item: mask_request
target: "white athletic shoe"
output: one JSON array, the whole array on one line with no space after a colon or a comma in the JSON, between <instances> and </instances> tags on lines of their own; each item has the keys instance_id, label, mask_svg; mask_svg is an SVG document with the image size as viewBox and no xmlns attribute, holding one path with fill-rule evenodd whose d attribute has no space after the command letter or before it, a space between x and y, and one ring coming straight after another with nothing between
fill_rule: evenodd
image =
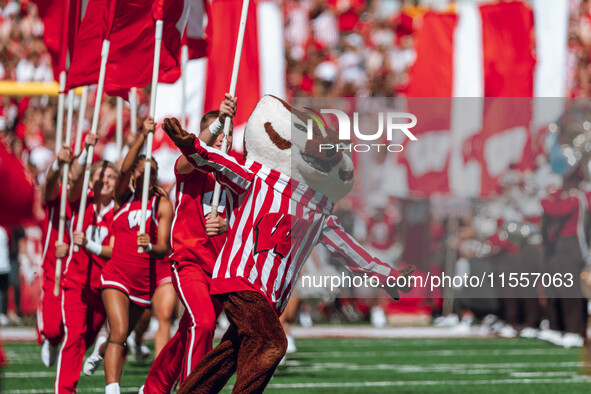
<instances>
[{"instance_id":1,"label":"white athletic shoe","mask_svg":"<svg viewBox=\"0 0 591 394\"><path fill-rule=\"evenodd\" d=\"M549 342L553 344L558 346L562 346L562 336L560 332L555 330L551 330L547 329L549 330L542 330L539 332L538 339Z\"/></svg>"},{"instance_id":2,"label":"white athletic shoe","mask_svg":"<svg viewBox=\"0 0 591 394\"><path fill-rule=\"evenodd\" d=\"M499 328L498 331L498 335L503 338L513 338L517 337L517 332L512 326L508 324L505 324Z\"/></svg>"},{"instance_id":3,"label":"white athletic shoe","mask_svg":"<svg viewBox=\"0 0 591 394\"><path fill-rule=\"evenodd\" d=\"M371 308L370 315L370 320L373 327L381 328L386 326L387 320L386 315L383 309L384 308L378 307L380 306L375 306Z\"/></svg>"},{"instance_id":4,"label":"white athletic shoe","mask_svg":"<svg viewBox=\"0 0 591 394\"><path fill-rule=\"evenodd\" d=\"M296 352L297 350L297 349L294 338L292 336L288 335L286 335L287 341L287 347L286 354L292 354Z\"/></svg>"},{"instance_id":5,"label":"white athletic shoe","mask_svg":"<svg viewBox=\"0 0 591 394\"><path fill-rule=\"evenodd\" d=\"M446 316L442 316L435 318L433 322L434 326L441 327L454 327L458 325L460 321L458 315L456 314L451 314Z\"/></svg>"},{"instance_id":6,"label":"white athletic shoe","mask_svg":"<svg viewBox=\"0 0 591 394\"><path fill-rule=\"evenodd\" d=\"M96 354L91 354L84 363L83 370L84 375L89 376L93 376L96 371L102 364L103 363L103 359L100 355Z\"/></svg>"},{"instance_id":7,"label":"white athletic shoe","mask_svg":"<svg viewBox=\"0 0 591 394\"><path fill-rule=\"evenodd\" d=\"M584 342L584 338L580 335L575 333L565 333L562 338L562 346L567 349L571 348L572 347L579 348L583 347Z\"/></svg>"},{"instance_id":8,"label":"white athletic shoe","mask_svg":"<svg viewBox=\"0 0 591 394\"><path fill-rule=\"evenodd\" d=\"M44 365L48 368L55 364L59 354L59 346L52 346L47 339L45 340L42 346L41 351L41 359Z\"/></svg>"},{"instance_id":9,"label":"white athletic shoe","mask_svg":"<svg viewBox=\"0 0 591 394\"><path fill-rule=\"evenodd\" d=\"M479 329L482 336L487 336L493 334L494 334L493 326L497 323L499 319L494 315L492 314L488 314L490 315L486 315L483 320L482 318L481 324Z\"/></svg>"},{"instance_id":10,"label":"white athletic shoe","mask_svg":"<svg viewBox=\"0 0 591 394\"><path fill-rule=\"evenodd\" d=\"M525 327L527 328L523 328L520 332L520 337L523 338L532 339L537 338L539 334L539 330L536 329L531 327Z\"/></svg>"}]
</instances>

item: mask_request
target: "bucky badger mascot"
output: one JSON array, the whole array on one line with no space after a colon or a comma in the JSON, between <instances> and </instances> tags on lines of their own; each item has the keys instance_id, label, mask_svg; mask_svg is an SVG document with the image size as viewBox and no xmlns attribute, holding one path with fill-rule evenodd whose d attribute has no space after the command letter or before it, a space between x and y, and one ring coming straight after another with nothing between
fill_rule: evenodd
<instances>
[{"instance_id":1,"label":"bucky badger mascot","mask_svg":"<svg viewBox=\"0 0 591 394\"><path fill-rule=\"evenodd\" d=\"M339 145L337 133L314 124L313 138L308 141L307 128L308 116L274 96L264 96L249 118L244 136L246 162L243 166L218 150L203 145L194 135L187 133L176 119L165 119L163 129L197 170L214 173L227 192L230 216L227 240L218 258L212 275L211 294L219 298L223 305L230 324L219 345L204 357L181 387L178 393L219 392L235 371L238 376L232 392L241 393L263 392L286 350L286 338L278 318L286 305L303 264L316 244L322 242L334 256L355 271L370 273L385 282L386 278L410 274L415 267L407 267L399 272L387 264L371 256L343 230L333 212L334 204L350 192L354 183L353 162L343 151L319 149L321 143ZM399 289L393 288L389 292L397 298Z\"/></svg>"}]
</instances>

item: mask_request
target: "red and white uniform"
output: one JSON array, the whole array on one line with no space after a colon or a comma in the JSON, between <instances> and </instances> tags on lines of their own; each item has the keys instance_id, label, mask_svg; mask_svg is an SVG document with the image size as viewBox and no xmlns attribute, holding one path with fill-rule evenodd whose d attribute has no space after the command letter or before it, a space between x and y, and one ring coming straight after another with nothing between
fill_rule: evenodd
<instances>
[{"instance_id":1,"label":"red and white uniform","mask_svg":"<svg viewBox=\"0 0 591 394\"><path fill-rule=\"evenodd\" d=\"M102 272L101 279L101 288L113 288L125 292L131 301L143 307L150 306L152 296L157 286L156 259L144 252L138 253L137 239L142 217L141 198L133 193L126 202L115 214L111 230L114 240L113 253ZM155 195L148 201L145 230L150 237L150 241L153 245L157 243L158 237L158 208L161 196Z\"/></svg>"},{"instance_id":2,"label":"red and white uniform","mask_svg":"<svg viewBox=\"0 0 591 394\"><path fill-rule=\"evenodd\" d=\"M563 218L564 222L559 234L561 238L576 236L578 240L582 255L584 258L589 255L589 250L585 236L585 229L584 227L585 215L588 209L588 196L583 192L577 189L572 189L565 194L564 190L559 190L540 201L545 215Z\"/></svg>"},{"instance_id":3,"label":"red and white uniform","mask_svg":"<svg viewBox=\"0 0 591 394\"><path fill-rule=\"evenodd\" d=\"M195 170L188 174L177 173L175 163L175 173L177 181L177 189L175 213L171 233L173 252L170 257L172 263L173 285L186 310L180 321L178 330L165 346L151 367L144 388L145 393L170 393L177 379L182 383L205 354L211 350L216 321L221 309L221 304L210 296L211 274L218 255L225 241L226 233L209 238L205 231L205 216L211 212L211 202L215 185L213 175ZM224 192L220 200L219 215L225 218Z\"/></svg>"},{"instance_id":4,"label":"red and white uniform","mask_svg":"<svg viewBox=\"0 0 591 394\"><path fill-rule=\"evenodd\" d=\"M336 216L332 214L334 205L328 198L291 178L248 159L244 165L240 165L232 158L215 149L204 146L196 138L194 146L180 149L196 169L208 172L216 171L216 179L231 192L228 198L233 207L227 238L212 274L212 295L241 291L256 291L264 295L274 307L278 314L282 312L289 298L302 266L317 243L322 242L337 259L356 270L375 274L383 280L388 276L398 277L398 272L387 264L371 256L351 237L342 229Z\"/></svg>"},{"instance_id":5,"label":"red and white uniform","mask_svg":"<svg viewBox=\"0 0 591 394\"><path fill-rule=\"evenodd\" d=\"M161 286L172 282L171 261L168 256L163 259L156 260L156 288Z\"/></svg>"},{"instance_id":6,"label":"red and white uniform","mask_svg":"<svg viewBox=\"0 0 591 394\"><path fill-rule=\"evenodd\" d=\"M80 375L84 353L94 342L98 333L106 318L105 312L100 292L100 274L107 260L94 255L82 248L77 252L73 252L73 243L70 243L70 252L67 260L63 283L62 309L65 332L63 344L58 359L55 386L55 393L76 392L76 386ZM109 245L110 237L110 227L112 223L114 214L114 205L113 201L99 213L93 202L93 194L89 191L88 202L84 215L83 230L87 239L102 245ZM70 231L73 232L78 220L79 201L71 204L72 217Z\"/></svg>"},{"instance_id":7,"label":"red and white uniform","mask_svg":"<svg viewBox=\"0 0 591 394\"><path fill-rule=\"evenodd\" d=\"M41 304L38 310L37 323L38 332L54 346L60 343L63 337L64 331L62 320L62 310L61 306L62 292L61 285L58 297L54 295L55 280L56 256L55 244L58 239L60 204L60 194L53 201L47 201L44 207L45 216L41 224L42 233L43 251L42 270L43 268L42 297ZM64 234L64 243L69 244L70 240L70 234L69 230L71 218L71 211L68 203L66 206L66 222ZM66 265L66 259L62 260L62 278Z\"/></svg>"}]
</instances>

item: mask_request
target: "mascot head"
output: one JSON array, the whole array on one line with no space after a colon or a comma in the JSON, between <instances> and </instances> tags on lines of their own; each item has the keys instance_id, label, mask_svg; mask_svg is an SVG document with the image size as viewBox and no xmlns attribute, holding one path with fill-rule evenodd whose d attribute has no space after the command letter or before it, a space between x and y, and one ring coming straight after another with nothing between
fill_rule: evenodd
<instances>
[{"instance_id":1,"label":"mascot head","mask_svg":"<svg viewBox=\"0 0 591 394\"><path fill-rule=\"evenodd\" d=\"M292 107L284 101L274 96L266 95L260 100L247 123L244 136L244 145L246 158L260 163L268 167L281 172L323 194L335 203L350 192L354 184L353 164L351 158L343 148L349 141L339 141L338 134L333 130L321 128L317 123L313 121L313 138L308 140L307 124L310 116Z\"/></svg>"}]
</instances>

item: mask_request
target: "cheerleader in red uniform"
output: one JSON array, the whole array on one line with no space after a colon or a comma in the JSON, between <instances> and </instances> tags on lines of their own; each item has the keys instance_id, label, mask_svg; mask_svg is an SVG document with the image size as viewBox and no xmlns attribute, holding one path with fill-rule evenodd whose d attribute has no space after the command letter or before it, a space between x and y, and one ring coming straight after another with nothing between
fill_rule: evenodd
<instances>
[{"instance_id":1,"label":"cheerleader in red uniform","mask_svg":"<svg viewBox=\"0 0 591 394\"><path fill-rule=\"evenodd\" d=\"M87 151L86 148L72 167L72 185L67 193L72 214L71 227L75 226L78 221L79 204L82 192L88 193L88 203L84 212L83 223L83 231L72 231L72 241L66 261L66 266L62 283L62 310L65 335L58 359L55 386L55 393L75 392L85 351L92 345L106 317L100 293L100 277L102 268L111 256L112 249L109 234L114 212L114 204L113 197L118 171L113 163L102 161L93 164L88 192L83 184L83 175L84 167L79 163L85 163ZM94 145L98 138L90 133L86 140L87 145ZM56 245L56 257L61 258L67 257L61 254L62 245ZM79 247L79 251L74 251L74 245Z\"/></svg>"},{"instance_id":2,"label":"cheerleader in red uniform","mask_svg":"<svg viewBox=\"0 0 591 394\"><path fill-rule=\"evenodd\" d=\"M145 158L140 155L140 151L148 132L154 132L154 122L152 118L146 118L143 132L132 146L122 164L121 172L115 194L117 206L112 229L112 236L114 240L112 257L102 272L101 281L102 296L110 328L110 334L104 351L105 367L106 393L119 393L119 384L121 377L124 351L127 337L133 329L146 307L150 306L152 297L157 286L156 260L165 258L168 254L173 211L170 201L156 192L157 172L158 168L155 160L151 161L150 185L147 206L145 234L139 234L140 223L142 219L141 208L143 180L145 164ZM142 247L144 252L138 252L138 247Z\"/></svg>"},{"instance_id":3,"label":"cheerleader in red uniform","mask_svg":"<svg viewBox=\"0 0 591 394\"><path fill-rule=\"evenodd\" d=\"M71 153L68 147L64 146L59 152L55 161L48 171L42 190L42 204L46 215L42 223L43 254L42 267L43 271L42 298L37 314L37 327L39 336L43 341L41 356L42 361L46 367L52 366L57 359L60 344L63 338L64 330L62 319L61 294L61 285L58 296L54 296L56 260L56 242L57 244L60 210L61 179L63 164L71 162ZM66 255L70 236L69 231L69 223L71 219L70 205L66 205L66 223L64 237L65 243L62 247L62 255ZM62 277L65 266L65 261L62 262Z\"/></svg>"}]
</instances>

